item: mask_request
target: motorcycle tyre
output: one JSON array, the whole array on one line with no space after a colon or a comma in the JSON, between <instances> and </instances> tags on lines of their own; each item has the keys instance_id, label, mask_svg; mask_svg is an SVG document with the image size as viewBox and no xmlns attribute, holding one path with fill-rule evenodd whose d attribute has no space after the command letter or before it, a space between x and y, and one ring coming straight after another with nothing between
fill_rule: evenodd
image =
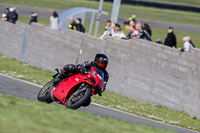
<instances>
[{"instance_id":1,"label":"motorcycle tyre","mask_svg":"<svg viewBox=\"0 0 200 133\"><path fill-rule=\"evenodd\" d=\"M85 103L87 103L90 98L92 94L92 89L89 87L87 87L85 94L77 103L73 104L70 103L71 96L69 99L66 104L66 107L71 109L75 109L73 110L80 108L82 105L83 107Z\"/></svg>"},{"instance_id":2,"label":"motorcycle tyre","mask_svg":"<svg viewBox=\"0 0 200 133\"><path fill-rule=\"evenodd\" d=\"M54 102L53 101L51 97L51 93L46 93L44 96L40 96L44 94L40 94L42 93L46 90L48 89L52 89L50 88L54 86L53 85L52 81L51 81L49 82L45 85L42 87L37 96L37 99L42 102L50 103Z\"/></svg>"},{"instance_id":3,"label":"motorcycle tyre","mask_svg":"<svg viewBox=\"0 0 200 133\"><path fill-rule=\"evenodd\" d=\"M84 102L83 107L89 106L91 102L91 98L89 98L89 99L85 104Z\"/></svg>"}]
</instances>

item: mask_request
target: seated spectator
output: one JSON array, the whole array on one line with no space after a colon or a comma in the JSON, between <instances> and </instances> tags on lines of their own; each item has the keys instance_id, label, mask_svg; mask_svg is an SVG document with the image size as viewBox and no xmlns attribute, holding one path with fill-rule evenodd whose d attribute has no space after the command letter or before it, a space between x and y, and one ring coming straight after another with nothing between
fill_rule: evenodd
<instances>
[{"instance_id":1,"label":"seated spectator","mask_svg":"<svg viewBox=\"0 0 200 133\"><path fill-rule=\"evenodd\" d=\"M133 36L132 35L135 29L135 22L134 21L130 21L129 24L129 28L128 26L129 33L126 38L126 40L128 40L132 38Z\"/></svg>"},{"instance_id":2,"label":"seated spectator","mask_svg":"<svg viewBox=\"0 0 200 133\"><path fill-rule=\"evenodd\" d=\"M128 40L132 38L133 36L134 31L135 31L134 27L130 27L129 29L129 33L126 38L126 40Z\"/></svg>"},{"instance_id":3,"label":"seated spectator","mask_svg":"<svg viewBox=\"0 0 200 133\"><path fill-rule=\"evenodd\" d=\"M151 41L151 37L144 27L143 28L141 22L138 21L136 25L136 30L134 31L135 33L133 35L138 38L141 38L142 39Z\"/></svg>"},{"instance_id":4,"label":"seated spectator","mask_svg":"<svg viewBox=\"0 0 200 133\"><path fill-rule=\"evenodd\" d=\"M7 21L8 21L8 18L9 8L6 8L4 11L3 15L2 13L2 20Z\"/></svg>"},{"instance_id":5,"label":"seated spectator","mask_svg":"<svg viewBox=\"0 0 200 133\"><path fill-rule=\"evenodd\" d=\"M100 39L104 39L108 37L109 36L111 36L111 29L112 31L111 24L111 20L108 20L106 24L105 30L103 34L100 38Z\"/></svg>"},{"instance_id":6,"label":"seated spectator","mask_svg":"<svg viewBox=\"0 0 200 133\"><path fill-rule=\"evenodd\" d=\"M115 24L114 32L112 29L112 37L124 39L126 38L126 36L122 30L121 29L120 25L119 24Z\"/></svg>"},{"instance_id":7,"label":"seated spectator","mask_svg":"<svg viewBox=\"0 0 200 133\"><path fill-rule=\"evenodd\" d=\"M59 30L59 17L56 11L54 11L52 15L51 17L50 15L50 28L55 30Z\"/></svg>"},{"instance_id":8,"label":"seated spectator","mask_svg":"<svg viewBox=\"0 0 200 133\"><path fill-rule=\"evenodd\" d=\"M77 18L76 23L76 25L77 31L85 33L85 29L82 24L81 21L82 21L81 18Z\"/></svg>"},{"instance_id":9,"label":"seated spectator","mask_svg":"<svg viewBox=\"0 0 200 133\"><path fill-rule=\"evenodd\" d=\"M133 27L135 30L135 22L134 21L130 21L129 24L129 28Z\"/></svg>"},{"instance_id":10,"label":"seated spectator","mask_svg":"<svg viewBox=\"0 0 200 133\"><path fill-rule=\"evenodd\" d=\"M184 44L184 48L180 48L177 50L184 52L190 52L190 49L193 48L194 48L190 42L190 40L191 40L189 36L185 36L187 37L182 38L182 40Z\"/></svg>"},{"instance_id":11,"label":"seated spectator","mask_svg":"<svg viewBox=\"0 0 200 133\"><path fill-rule=\"evenodd\" d=\"M176 43L177 45L176 38L176 37L173 31L174 31L174 28L173 27L169 27L168 29L168 33L166 38L165 39L164 45L171 47L176 48Z\"/></svg>"},{"instance_id":12,"label":"seated spectator","mask_svg":"<svg viewBox=\"0 0 200 133\"><path fill-rule=\"evenodd\" d=\"M37 23L37 17L38 17L36 13L35 12L31 12L31 18L29 24L31 24L33 22Z\"/></svg>"},{"instance_id":13,"label":"seated spectator","mask_svg":"<svg viewBox=\"0 0 200 133\"><path fill-rule=\"evenodd\" d=\"M76 25L76 23L73 17L70 17L69 19L70 25L68 25L68 28L76 31L77 30Z\"/></svg>"},{"instance_id":14,"label":"seated spectator","mask_svg":"<svg viewBox=\"0 0 200 133\"><path fill-rule=\"evenodd\" d=\"M144 28L148 33L151 37L152 36L152 32L150 26L146 23L144 23Z\"/></svg>"},{"instance_id":15,"label":"seated spectator","mask_svg":"<svg viewBox=\"0 0 200 133\"><path fill-rule=\"evenodd\" d=\"M10 8L8 15L7 13L8 19L7 21L11 23L15 24L18 19L18 13L16 11L16 7L11 7L13 8Z\"/></svg>"}]
</instances>

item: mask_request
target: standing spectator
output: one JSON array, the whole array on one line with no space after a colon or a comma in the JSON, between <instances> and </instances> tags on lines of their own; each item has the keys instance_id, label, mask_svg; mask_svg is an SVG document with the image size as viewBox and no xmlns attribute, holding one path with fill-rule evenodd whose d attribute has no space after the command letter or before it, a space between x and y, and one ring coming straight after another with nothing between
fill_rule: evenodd
<instances>
[{"instance_id":1,"label":"standing spectator","mask_svg":"<svg viewBox=\"0 0 200 133\"><path fill-rule=\"evenodd\" d=\"M191 40L189 36L185 36L187 37L182 38L182 40L184 44L184 48L180 48L177 50L184 52L190 52L190 49L193 48L194 48L190 42L190 40Z\"/></svg>"},{"instance_id":2,"label":"standing spectator","mask_svg":"<svg viewBox=\"0 0 200 133\"><path fill-rule=\"evenodd\" d=\"M148 33L151 37L152 36L152 32L150 26L146 23L144 23L144 28Z\"/></svg>"},{"instance_id":3,"label":"standing spectator","mask_svg":"<svg viewBox=\"0 0 200 133\"><path fill-rule=\"evenodd\" d=\"M10 10L7 16L8 16L8 22L15 24L18 19L18 13L16 11L16 7L12 7L11 9L10 7Z\"/></svg>"},{"instance_id":4,"label":"standing spectator","mask_svg":"<svg viewBox=\"0 0 200 133\"><path fill-rule=\"evenodd\" d=\"M31 24L33 22L37 23L37 17L38 17L36 13L35 12L31 12L31 18L29 24Z\"/></svg>"},{"instance_id":5,"label":"standing spectator","mask_svg":"<svg viewBox=\"0 0 200 133\"><path fill-rule=\"evenodd\" d=\"M77 18L76 23L76 25L77 31L85 33L85 29L82 24L81 21L82 21L81 18Z\"/></svg>"},{"instance_id":6,"label":"standing spectator","mask_svg":"<svg viewBox=\"0 0 200 133\"><path fill-rule=\"evenodd\" d=\"M109 36L111 36L111 31L112 29L111 24L111 20L108 20L106 24L105 30L103 34L100 38L100 39L104 39L108 37Z\"/></svg>"},{"instance_id":7,"label":"standing spectator","mask_svg":"<svg viewBox=\"0 0 200 133\"><path fill-rule=\"evenodd\" d=\"M68 24L68 28L73 30L77 30L76 26L76 22L75 22L73 17L71 17L69 18L70 24L69 26Z\"/></svg>"},{"instance_id":8,"label":"standing spectator","mask_svg":"<svg viewBox=\"0 0 200 133\"><path fill-rule=\"evenodd\" d=\"M8 21L8 18L9 8L6 8L4 11L3 15L2 13L2 20L7 21Z\"/></svg>"},{"instance_id":9,"label":"standing spectator","mask_svg":"<svg viewBox=\"0 0 200 133\"><path fill-rule=\"evenodd\" d=\"M124 39L126 38L126 36L122 30L121 29L120 25L119 24L115 24L115 28L113 34L112 32L112 37Z\"/></svg>"},{"instance_id":10,"label":"standing spectator","mask_svg":"<svg viewBox=\"0 0 200 133\"><path fill-rule=\"evenodd\" d=\"M164 45L171 47L176 48L176 43L177 45L176 38L176 37L173 31L174 31L174 28L173 27L169 27L168 29L168 33L166 38L165 39Z\"/></svg>"},{"instance_id":11,"label":"standing spectator","mask_svg":"<svg viewBox=\"0 0 200 133\"><path fill-rule=\"evenodd\" d=\"M52 15L51 17L50 15L50 28L55 30L59 30L59 17L56 11L54 11Z\"/></svg>"}]
</instances>

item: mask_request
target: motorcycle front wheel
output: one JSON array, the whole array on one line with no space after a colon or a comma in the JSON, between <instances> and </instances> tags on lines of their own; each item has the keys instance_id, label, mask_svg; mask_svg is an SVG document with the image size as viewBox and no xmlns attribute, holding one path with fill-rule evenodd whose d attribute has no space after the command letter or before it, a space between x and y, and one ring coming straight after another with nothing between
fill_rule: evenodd
<instances>
[{"instance_id":1,"label":"motorcycle front wheel","mask_svg":"<svg viewBox=\"0 0 200 133\"><path fill-rule=\"evenodd\" d=\"M50 82L49 82L45 85L42 87L37 96L37 99L42 102L50 103L54 101L52 100L51 95L51 91L53 88L53 84L51 80Z\"/></svg>"},{"instance_id":2,"label":"motorcycle front wheel","mask_svg":"<svg viewBox=\"0 0 200 133\"><path fill-rule=\"evenodd\" d=\"M69 98L66 104L66 107L72 109L77 109L84 105L85 104L89 101L92 94L92 88L88 86L83 86L87 88L83 91L77 92L76 92Z\"/></svg>"}]
</instances>

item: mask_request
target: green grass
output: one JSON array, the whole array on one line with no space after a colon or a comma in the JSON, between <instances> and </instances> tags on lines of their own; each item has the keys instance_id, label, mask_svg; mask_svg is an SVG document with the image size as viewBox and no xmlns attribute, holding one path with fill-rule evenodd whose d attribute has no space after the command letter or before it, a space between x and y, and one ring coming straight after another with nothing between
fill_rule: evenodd
<instances>
[{"instance_id":1,"label":"green grass","mask_svg":"<svg viewBox=\"0 0 200 133\"><path fill-rule=\"evenodd\" d=\"M174 3L181 4L187 4L191 5L200 6L200 1L198 0L151 0L153 1L166 2Z\"/></svg>"},{"instance_id":2,"label":"green grass","mask_svg":"<svg viewBox=\"0 0 200 133\"><path fill-rule=\"evenodd\" d=\"M197 120L196 117L190 116L187 113L170 110L164 107L155 105L148 104L126 98L120 95L105 91L102 97L96 96L92 96L92 101L103 105L121 110L127 112L155 120L174 125L194 130L199 131L200 131L200 120ZM0 73L2 73L13 77L18 78L32 82L36 83L37 84L43 85L53 78L50 77L53 73L46 71L41 70L30 66L25 63L23 63L13 60L15 59L10 59L0 56Z\"/></svg>"},{"instance_id":3,"label":"green grass","mask_svg":"<svg viewBox=\"0 0 200 133\"><path fill-rule=\"evenodd\" d=\"M200 33L190 32L189 31L175 30L175 34L177 38L177 48L182 47L183 47L182 38L185 36L191 36L193 43L197 46L195 47L200 48L200 39L199 37ZM161 39L164 43L165 38L167 35L167 29L152 28L153 35L152 36L152 40L154 43L157 39ZM49 25L49 19L47 18L40 18L39 17L38 22L46 25ZM19 21L27 24L29 23L30 17L24 17L20 16L19 19ZM104 23L100 23L99 28L99 32L98 32L100 35L103 34L105 28L105 24ZM84 25L86 29L86 32L90 31L89 30L90 22L86 21ZM121 27L123 31L124 31L127 36L129 32L129 31L125 29L126 28L122 25ZM93 32L91 33L94 33L95 26L95 22L93 26Z\"/></svg>"},{"instance_id":4,"label":"green grass","mask_svg":"<svg viewBox=\"0 0 200 133\"><path fill-rule=\"evenodd\" d=\"M95 116L88 113L79 112L79 111L70 110L62 106L49 105L44 103L41 103L37 101L33 101L4 94L0 94L0 132L3 133L64 133L95 133L119 133L123 132L130 133L170 133L174 133L171 131L163 130L135 124L125 121L121 121L113 119L107 117Z\"/></svg>"},{"instance_id":5,"label":"green grass","mask_svg":"<svg viewBox=\"0 0 200 133\"><path fill-rule=\"evenodd\" d=\"M119 17L127 18L131 16L132 14L136 14L136 15L138 19L147 20L158 21L174 23L196 25L200 26L200 14L198 13L179 11L165 9L161 9L146 7L129 5L123 4L120 8ZM0 4L17 5L34 7L47 8L57 10L64 10L75 7L81 7L79 6L91 8L98 9L99 2L90 0L42 0L15 0L0 0ZM104 2L103 9L104 11L108 11L110 16L112 9L112 3L108 2Z\"/></svg>"}]
</instances>

